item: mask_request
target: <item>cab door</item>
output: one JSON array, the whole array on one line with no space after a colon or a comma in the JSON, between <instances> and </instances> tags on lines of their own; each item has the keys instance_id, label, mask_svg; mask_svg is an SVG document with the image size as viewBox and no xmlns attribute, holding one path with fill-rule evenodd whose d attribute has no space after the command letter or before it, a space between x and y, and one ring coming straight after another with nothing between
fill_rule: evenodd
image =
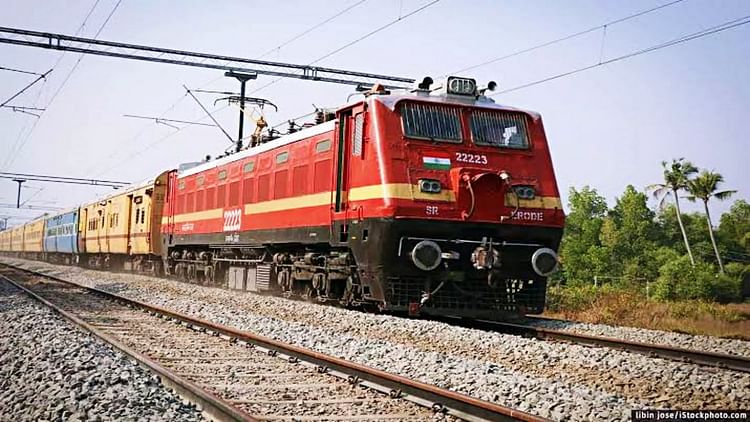
<instances>
[{"instance_id":1,"label":"cab door","mask_svg":"<svg viewBox=\"0 0 750 422\"><path fill-rule=\"evenodd\" d=\"M364 107L361 104L338 112L335 134L335 152L334 187L331 211L332 243L346 244L349 239L349 226L350 220L356 217L349 205L348 195L351 185L351 176L354 169L352 165L352 155L362 155Z\"/></svg>"}]
</instances>

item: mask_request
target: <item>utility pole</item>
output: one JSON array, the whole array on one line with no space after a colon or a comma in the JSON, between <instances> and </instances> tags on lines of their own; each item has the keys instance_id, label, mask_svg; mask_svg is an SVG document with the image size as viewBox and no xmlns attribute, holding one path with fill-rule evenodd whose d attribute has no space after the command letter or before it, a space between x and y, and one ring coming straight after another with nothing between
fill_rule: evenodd
<instances>
[{"instance_id":1,"label":"utility pole","mask_svg":"<svg viewBox=\"0 0 750 422\"><path fill-rule=\"evenodd\" d=\"M225 72L225 77L233 77L240 81L241 87L239 101L240 106L239 123L239 132L236 144L236 152L239 152L242 148L243 144L242 142L243 136L244 122L246 83L248 80L257 79L257 74L244 73L240 73L232 71Z\"/></svg>"},{"instance_id":2,"label":"utility pole","mask_svg":"<svg viewBox=\"0 0 750 422\"><path fill-rule=\"evenodd\" d=\"M18 183L17 203L16 208L20 208L21 188L23 183L27 182L26 181L25 179L14 179L12 180Z\"/></svg>"}]
</instances>

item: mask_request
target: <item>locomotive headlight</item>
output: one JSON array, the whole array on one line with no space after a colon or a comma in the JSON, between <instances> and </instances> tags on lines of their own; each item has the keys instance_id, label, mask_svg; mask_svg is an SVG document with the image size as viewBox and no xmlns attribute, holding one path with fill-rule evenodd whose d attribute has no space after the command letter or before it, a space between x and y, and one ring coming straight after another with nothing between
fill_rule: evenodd
<instances>
[{"instance_id":1,"label":"locomotive headlight","mask_svg":"<svg viewBox=\"0 0 750 422\"><path fill-rule=\"evenodd\" d=\"M550 275L556 271L558 266L558 258L556 253L552 249L546 248L540 248L533 253L531 260L532 266L535 272L541 276L546 277Z\"/></svg>"},{"instance_id":2,"label":"locomotive headlight","mask_svg":"<svg viewBox=\"0 0 750 422\"><path fill-rule=\"evenodd\" d=\"M530 186L514 186L513 188L517 196L521 199L534 199L536 194L536 193L534 188Z\"/></svg>"},{"instance_id":3,"label":"locomotive headlight","mask_svg":"<svg viewBox=\"0 0 750 422\"><path fill-rule=\"evenodd\" d=\"M441 184L438 180L430 179L420 179L419 182L420 191L428 193L441 193Z\"/></svg>"},{"instance_id":4,"label":"locomotive headlight","mask_svg":"<svg viewBox=\"0 0 750 422\"><path fill-rule=\"evenodd\" d=\"M474 79L451 76L447 80L447 94L460 95L471 96L475 95L476 91L476 82Z\"/></svg>"},{"instance_id":5,"label":"locomotive headlight","mask_svg":"<svg viewBox=\"0 0 750 422\"><path fill-rule=\"evenodd\" d=\"M428 240L422 240L414 246L410 254L412 260L416 267L424 271L429 271L433 270L439 266L442 260L442 252L440 247L435 242Z\"/></svg>"}]
</instances>

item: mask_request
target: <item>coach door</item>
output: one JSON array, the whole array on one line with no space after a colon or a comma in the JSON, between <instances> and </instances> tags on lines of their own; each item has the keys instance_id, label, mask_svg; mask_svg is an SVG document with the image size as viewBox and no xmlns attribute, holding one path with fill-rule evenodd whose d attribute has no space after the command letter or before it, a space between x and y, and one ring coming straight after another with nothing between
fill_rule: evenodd
<instances>
[{"instance_id":1,"label":"coach door","mask_svg":"<svg viewBox=\"0 0 750 422\"><path fill-rule=\"evenodd\" d=\"M78 253L82 254L87 252L86 244L88 227L88 207L82 207L79 209L78 222Z\"/></svg>"},{"instance_id":2,"label":"coach door","mask_svg":"<svg viewBox=\"0 0 750 422\"><path fill-rule=\"evenodd\" d=\"M124 228L126 235L126 250L128 255L131 254L133 238L132 239L131 231L133 227L132 221L133 217L133 213L134 203L133 205L134 198L132 194L128 194L127 197L127 203L125 215L128 216L124 219L126 227Z\"/></svg>"}]
</instances>

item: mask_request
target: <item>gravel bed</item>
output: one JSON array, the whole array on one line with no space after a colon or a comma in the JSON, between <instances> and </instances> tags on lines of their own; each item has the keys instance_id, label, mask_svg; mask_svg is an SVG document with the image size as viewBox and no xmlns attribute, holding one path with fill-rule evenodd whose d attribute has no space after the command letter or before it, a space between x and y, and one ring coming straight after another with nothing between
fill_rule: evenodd
<instances>
[{"instance_id":1,"label":"gravel bed","mask_svg":"<svg viewBox=\"0 0 750 422\"><path fill-rule=\"evenodd\" d=\"M622 339L637 342L657 344L702 351L750 357L750 341L734 339L725 339L711 336L695 335L647 329L570 321L536 320L530 323L538 327L584 334Z\"/></svg>"},{"instance_id":2,"label":"gravel bed","mask_svg":"<svg viewBox=\"0 0 750 422\"><path fill-rule=\"evenodd\" d=\"M436 322L369 314L285 299L193 285L144 276L108 273L27 261L24 265L146 302L361 363L556 420L630 420L630 409L655 408L750 408L750 374L684 364L608 349L541 341L514 336L456 327Z\"/></svg>"},{"instance_id":3,"label":"gravel bed","mask_svg":"<svg viewBox=\"0 0 750 422\"><path fill-rule=\"evenodd\" d=\"M0 421L38 421L47 420L84 421L141 420L152 421L203 421L203 416L192 405L183 403L181 398L164 389L159 379L107 345L81 331L58 315L31 299L8 283L0 279L0 370Z\"/></svg>"}]
</instances>

